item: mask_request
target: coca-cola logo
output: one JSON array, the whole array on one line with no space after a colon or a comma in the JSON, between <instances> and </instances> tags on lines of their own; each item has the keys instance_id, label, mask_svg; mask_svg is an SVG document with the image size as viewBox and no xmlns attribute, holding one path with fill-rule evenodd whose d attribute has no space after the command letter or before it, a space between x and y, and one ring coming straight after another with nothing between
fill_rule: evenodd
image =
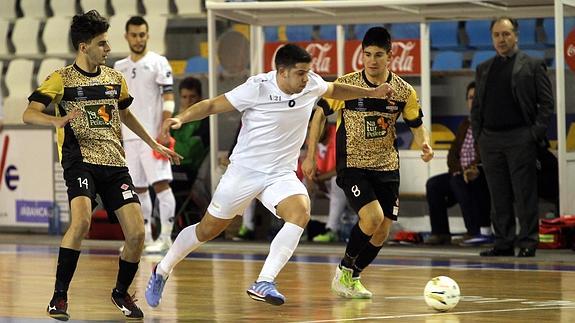
<instances>
[{"instance_id":1,"label":"coca-cola logo","mask_svg":"<svg viewBox=\"0 0 575 323\"><path fill-rule=\"evenodd\" d=\"M333 44L328 42L316 43L312 42L305 46L306 51L311 55L312 59L310 66L311 70L319 74L328 74L336 72L332 70L332 63L334 60L332 50L335 46ZM275 62L275 58L279 49L283 47L283 44L276 47L271 58L271 70L276 69Z\"/></svg>"},{"instance_id":2,"label":"coca-cola logo","mask_svg":"<svg viewBox=\"0 0 575 323\"><path fill-rule=\"evenodd\" d=\"M392 55L391 59L388 63L388 67L393 71L397 73L414 73L418 70L418 66L416 66L416 54L414 50L417 44L415 41L398 41L392 43ZM361 43L359 43L353 53L352 60L352 69L356 71L363 69L362 52L363 52Z\"/></svg>"},{"instance_id":3,"label":"coca-cola logo","mask_svg":"<svg viewBox=\"0 0 575 323\"><path fill-rule=\"evenodd\" d=\"M565 41L564 51L565 63L572 71L575 71L575 30L572 30L568 35Z\"/></svg>"}]
</instances>

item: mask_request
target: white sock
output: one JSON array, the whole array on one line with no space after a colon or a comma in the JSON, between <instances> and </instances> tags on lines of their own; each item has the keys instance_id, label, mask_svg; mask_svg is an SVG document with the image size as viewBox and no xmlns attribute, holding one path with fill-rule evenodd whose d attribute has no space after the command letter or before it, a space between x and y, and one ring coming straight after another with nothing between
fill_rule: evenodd
<instances>
[{"instance_id":1,"label":"white sock","mask_svg":"<svg viewBox=\"0 0 575 323\"><path fill-rule=\"evenodd\" d=\"M157 197L159 205L159 210L161 222L161 231L160 238L171 240L171 235L173 224L175 212L175 208L176 202L171 187L158 193L157 192Z\"/></svg>"},{"instance_id":2,"label":"white sock","mask_svg":"<svg viewBox=\"0 0 575 323\"><path fill-rule=\"evenodd\" d=\"M144 221L145 229L145 239L146 243L153 241L152 232L151 222L152 208L152 203L150 195L148 190L144 191L146 192L141 193L137 193L140 201L141 209Z\"/></svg>"},{"instance_id":3,"label":"white sock","mask_svg":"<svg viewBox=\"0 0 575 323\"><path fill-rule=\"evenodd\" d=\"M252 200L249 205L245 210L243 214L242 221L242 225L251 231L255 231L255 223L254 218L255 214L256 200Z\"/></svg>"},{"instance_id":4,"label":"white sock","mask_svg":"<svg viewBox=\"0 0 575 323\"><path fill-rule=\"evenodd\" d=\"M178 235L173 244L164 257L157 266L156 272L162 276L166 277L170 274L174 267L190 253L196 249L204 243L199 241L196 234L196 230L197 224L194 224L183 229Z\"/></svg>"},{"instance_id":5,"label":"white sock","mask_svg":"<svg viewBox=\"0 0 575 323\"><path fill-rule=\"evenodd\" d=\"M492 230L490 226L488 227L480 227L480 234L483 235L488 236L492 235Z\"/></svg>"},{"instance_id":6,"label":"white sock","mask_svg":"<svg viewBox=\"0 0 575 323\"><path fill-rule=\"evenodd\" d=\"M292 223L286 222L270 244L270 251L258 278L256 282L264 281L273 282L281 270L289 260L297 246L304 229Z\"/></svg>"}]
</instances>

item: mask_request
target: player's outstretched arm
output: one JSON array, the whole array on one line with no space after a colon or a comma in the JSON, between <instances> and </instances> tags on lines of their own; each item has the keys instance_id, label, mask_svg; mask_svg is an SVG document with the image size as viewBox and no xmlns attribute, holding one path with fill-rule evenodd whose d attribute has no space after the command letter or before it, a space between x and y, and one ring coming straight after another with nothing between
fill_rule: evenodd
<instances>
[{"instance_id":1,"label":"player's outstretched arm","mask_svg":"<svg viewBox=\"0 0 575 323\"><path fill-rule=\"evenodd\" d=\"M308 179L313 180L315 176L316 170L316 162L315 158L317 145L319 141L319 137L322 129L325 124L326 118L322 108L316 108L313 118L310 122L308 136L308 144L306 156L302 163L301 168L303 173Z\"/></svg>"},{"instance_id":2,"label":"player's outstretched arm","mask_svg":"<svg viewBox=\"0 0 575 323\"><path fill-rule=\"evenodd\" d=\"M367 97L382 98L387 98L391 96L394 92L393 88L387 83L383 83L376 88L367 88L346 84L335 82L331 82L333 83L328 83L328 89L323 96L326 97L339 100L350 100L354 99Z\"/></svg>"},{"instance_id":3,"label":"player's outstretched arm","mask_svg":"<svg viewBox=\"0 0 575 323\"><path fill-rule=\"evenodd\" d=\"M59 117L48 115L42 112L46 107L44 104L35 101L31 101L26 109L23 114L23 122L27 124L44 125L52 125L57 128L63 127L71 120L75 118L80 115L80 111L74 110L66 115L61 117Z\"/></svg>"},{"instance_id":4,"label":"player's outstretched arm","mask_svg":"<svg viewBox=\"0 0 575 323\"><path fill-rule=\"evenodd\" d=\"M183 123L185 123L196 120L200 120L210 115L233 111L235 110L234 106L230 103L224 95L220 95L212 99L205 99L189 107L174 117L164 120L162 127L162 134L167 135L171 129L179 129Z\"/></svg>"},{"instance_id":5,"label":"player's outstretched arm","mask_svg":"<svg viewBox=\"0 0 575 323\"><path fill-rule=\"evenodd\" d=\"M154 139L150 135L137 119L130 111L129 109L120 110L120 117L122 122L139 137L154 150L164 157L169 159L173 164L178 164L183 157L172 151L166 147L160 144Z\"/></svg>"},{"instance_id":6,"label":"player's outstretched arm","mask_svg":"<svg viewBox=\"0 0 575 323\"><path fill-rule=\"evenodd\" d=\"M410 128L414 136L414 140L416 144L420 147L422 152L421 157L423 161L427 162L432 159L434 155L433 150L429 142L429 134L426 128L422 124L418 127L414 128Z\"/></svg>"}]
</instances>

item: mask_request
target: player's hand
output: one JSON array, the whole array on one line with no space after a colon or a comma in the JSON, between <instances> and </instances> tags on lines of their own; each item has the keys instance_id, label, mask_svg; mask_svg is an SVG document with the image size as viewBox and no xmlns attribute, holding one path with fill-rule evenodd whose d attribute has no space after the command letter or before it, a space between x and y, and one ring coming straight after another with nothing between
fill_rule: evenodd
<instances>
[{"instance_id":1,"label":"player's hand","mask_svg":"<svg viewBox=\"0 0 575 323\"><path fill-rule=\"evenodd\" d=\"M166 118L162 124L162 127L161 136L169 136L170 130L171 129L178 129L181 127L182 123L180 119L178 118Z\"/></svg>"},{"instance_id":2,"label":"player's hand","mask_svg":"<svg viewBox=\"0 0 575 323\"><path fill-rule=\"evenodd\" d=\"M316 165L315 158L311 157L306 157L303 161L301 165L301 170L305 177L313 181L316 173Z\"/></svg>"},{"instance_id":3,"label":"player's hand","mask_svg":"<svg viewBox=\"0 0 575 323\"><path fill-rule=\"evenodd\" d=\"M183 159L183 157L175 152L155 141L155 145L153 147L154 152L167 159L173 164L179 165L181 160Z\"/></svg>"},{"instance_id":4,"label":"player's hand","mask_svg":"<svg viewBox=\"0 0 575 323\"><path fill-rule=\"evenodd\" d=\"M374 90L374 97L382 98L387 99L391 97L395 92L395 91L391 86L391 85L387 83L383 83L376 88Z\"/></svg>"},{"instance_id":5,"label":"player's hand","mask_svg":"<svg viewBox=\"0 0 575 323\"><path fill-rule=\"evenodd\" d=\"M421 159L425 162L429 162L434 156L433 150L429 144L427 143L423 143L421 151L422 149Z\"/></svg>"},{"instance_id":6,"label":"player's hand","mask_svg":"<svg viewBox=\"0 0 575 323\"><path fill-rule=\"evenodd\" d=\"M82 112L78 109L74 109L64 116L53 119L52 124L57 128L61 128L68 124L72 119L76 118L82 114Z\"/></svg>"}]
</instances>

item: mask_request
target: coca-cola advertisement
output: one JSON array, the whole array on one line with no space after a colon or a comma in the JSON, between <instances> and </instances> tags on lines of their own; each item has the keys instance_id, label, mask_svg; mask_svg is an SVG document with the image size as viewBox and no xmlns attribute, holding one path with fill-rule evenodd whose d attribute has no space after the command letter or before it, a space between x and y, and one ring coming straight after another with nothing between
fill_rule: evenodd
<instances>
[{"instance_id":1,"label":"coca-cola advertisement","mask_svg":"<svg viewBox=\"0 0 575 323\"><path fill-rule=\"evenodd\" d=\"M571 71L575 71L575 29L571 31L570 31L565 41L564 50L565 64L569 67Z\"/></svg>"},{"instance_id":2,"label":"coca-cola advertisement","mask_svg":"<svg viewBox=\"0 0 575 323\"><path fill-rule=\"evenodd\" d=\"M420 61L420 44L419 39L403 39L392 41L392 57L389 63L389 68L396 73L402 75L419 75L421 70ZM337 54L335 41L308 41L304 42L296 42L296 44L306 49L312 56L311 68L317 73L324 76L330 76L337 75ZM361 41L357 40L345 41L344 59L345 63L344 68L345 73L363 69ZM265 44L264 53L264 68L267 72L275 68L273 63L277 50L283 46L284 42L269 42Z\"/></svg>"}]
</instances>

